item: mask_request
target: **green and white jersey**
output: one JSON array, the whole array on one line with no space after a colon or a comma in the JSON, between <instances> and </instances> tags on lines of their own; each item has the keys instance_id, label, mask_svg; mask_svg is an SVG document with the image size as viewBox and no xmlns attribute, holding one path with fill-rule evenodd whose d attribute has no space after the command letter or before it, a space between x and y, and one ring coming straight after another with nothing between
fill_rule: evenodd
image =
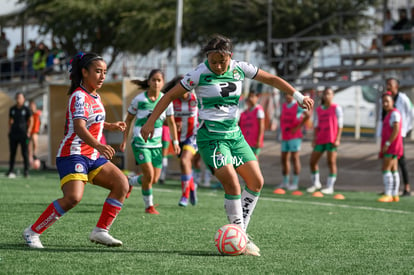
<instances>
[{"instance_id":1,"label":"green and white jersey","mask_svg":"<svg viewBox=\"0 0 414 275\"><path fill-rule=\"evenodd\" d=\"M145 91L136 96L132 101L128 109L128 112L136 117L135 124L133 128L133 136L132 140L133 146L144 148L157 148L162 147L162 127L163 123L167 116L174 115L173 107L171 103L164 112L160 116L156 121L154 127L154 133L153 137L145 142L141 135L140 131L142 126L146 123L148 118L151 114L154 108L159 101L163 95L160 93L159 97L154 101L150 100L148 97L148 93L149 92Z\"/></svg>"},{"instance_id":2,"label":"green and white jersey","mask_svg":"<svg viewBox=\"0 0 414 275\"><path fill-rule=\"evenodd\" d=\"M258 68L246 62L231 60L227 72L222 75L218 75L212 72L209 67L208 60L198 65L193 72L187 73L181 81L182 86L189 91L194 89L197 96L199 112L199 128L205 126L209 132L220 133L230 133L239 131L238 122L238 109L239 99L242 93L242 81L246 78L254 78L258 72Z\"/></svg>"}]
</instances>

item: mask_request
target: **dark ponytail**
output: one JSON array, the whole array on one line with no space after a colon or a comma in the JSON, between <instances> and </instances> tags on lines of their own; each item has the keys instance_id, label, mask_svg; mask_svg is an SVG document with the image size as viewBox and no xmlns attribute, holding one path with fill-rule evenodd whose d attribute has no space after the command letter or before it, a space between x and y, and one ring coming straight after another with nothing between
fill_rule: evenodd
<instances>
[{"instance_id":1,"label":"dark ponytail","mask_svg":"<svg viewBox=\"0 0 414 275\"><path fill-rule=\"evenodd\" d=\"M168 92L170 90L178 83L183 79L183 75L179 75L175 77L167 83L165 85L162 90L162 91L164 94Z\"/></svg>"},{"instance_id":2,"label":"dark ponytail","mask_svg":"<svg viewBox=\"0 0 414 275\"><path fill-rule=\"evenodd\" d=\"M162 75L163 79L165 78L163 71L160 70L162 69L154 69L152 70L151 70L147 78L148 79L142 80L132 80L131 83L135 84L140 87L140 88L145 89L149 88L149 84L148 83L151 78L154 74L159 73Z\"/></svg>"},{"instance_id":3,"label":"dark ponytail","mask_svg":"<svg viewBox=\"0 0 414 275\"><path fill-rule=\"evenodd\" d=\"M91 64L95 61L103 61L103 58L95 53L87 53L79 52L70 62L69 71L70 75L71 85L68 91L68 94L71 95L80 85L82 81L82 69L84 68L88 70Z\"/></svg>"}]
</instances>

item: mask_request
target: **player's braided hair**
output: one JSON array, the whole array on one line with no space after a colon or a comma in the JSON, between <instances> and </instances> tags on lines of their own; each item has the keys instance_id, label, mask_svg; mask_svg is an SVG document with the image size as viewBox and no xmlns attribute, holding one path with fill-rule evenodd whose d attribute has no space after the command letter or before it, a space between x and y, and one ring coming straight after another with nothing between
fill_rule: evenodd
<instances>
[{"instance_id":1,"label":"player's braided hair","mask_svg":"<svg viewBox=\"0 0 414 275\"><path fill-rule=\"evenodd\" d=\"M212 37L204 48L203 47L203 52L207 55L210 53L214 52L218 52L223 54L227 54L231 55L233 50L233 46L231 40L223 35L216 34L212 36Z\"/></svg>"},{"instance_id":2,"label":"player's braided hair","mask_svg":"<svg viewBox=\"0 0 414 275\"><path fill-rule=\"evenodd\" d=\"M138 85L140 88L145 89L149 88L149 84L148 83L151 78L154 74L159 73L162 75L163 79L165 78L164 73L161 69L154 69L152 70L151 70L147 78L148 79L142 80L132 80L131 83Z\"/></svg>"},{"instance_id":3,"label":"player's braided hair","mask_svg":"<svg viewBox=\"0 0 414 275\"><path fill-rule=\"evenodd\" d=\"M69 95L73 93L81 84L82 80L82 70L83 68L88 70L91 64L95 61L103 61L102 57L95 53L87 53L79 52L70 62L69 70L71 82L71 85L68 92Z\"/></svg>"}]
</instances>

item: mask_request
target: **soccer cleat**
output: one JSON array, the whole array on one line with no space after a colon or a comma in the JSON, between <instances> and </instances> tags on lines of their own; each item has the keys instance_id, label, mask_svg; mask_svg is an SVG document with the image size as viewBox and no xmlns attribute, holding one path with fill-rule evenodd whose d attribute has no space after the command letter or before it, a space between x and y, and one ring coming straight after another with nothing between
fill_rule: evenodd
<instances>
[{"instance_id":1,"label":"soccer cleat","mask_svg":"<svg viewBox=\"0 0 414 275\"><path fill-rule=\"evenodd\" d=\"M111 247L115 247L122 246L123 242L114 238L109 234L107 230L96 227L95 227L93 231L91 233L89 237L90 241L94 243L105 245Z\"/></svg>"},{"instance_id":2,"label":"soccer cleat","mask_svg":"<svg viewBox=\"0 0 414 275\"><path fill-rule=\"evenodd\" d=\"M290 191L294 191L298 190L298 184L291 184L289 185L288 185L287 189Z\"/></svg>"},{"instance_id":3,"label":"soccer cleat","mask_svg":"<svg viewBox=\"0 0 414 275\"><path fill-rule=\"evenodd\" d=\"M138 184L138 180L137 182L138 176L131 176L133 177L128 177L128 182L130 186L133 186Z\"/></svg>"},{"instance_id":4,"label":"soccer cleat","mask_svg":"<svg viewBox=\"0 0 414 275\"><path fill-rule=\"evenodd\" d=\"M307 192L312 193L320 189L322 188L320 187L322 187L320 182L317 182L317 183L308 188L307 187Z\"/></svg>"},{"instance_id":5,"label":"soccer cleat","mask_svg":"<svg viewBox=\"0 0 414 275\"><path fill-rule=\"evenodd\" d=\"M328 187L323 189L320 191L324 194L328 195L332 195L334 192L334 188L332 187Z\"/></svg>"},{"instance_id":6,"label":"soccer cleat","mask_svg":"<svg viewBox=\"0 0 414 275\"><path fill-rule=\"evenodd\" d=\"M40 234L39 234L35 232L31 229L31 226L30 226L24 230L22 234L22 236L26 243L30 248L35 248L39 249L44 248L40 240Z\"/></svg>"},{"instance_id":7,"label":"soccer cleat","mask_svg":"<svg viewBox=\"0 0 414 275\"><path fill-rule=\"evenodd\" d=\"M155 208L154 206L149 206L149 207L145 209L145 213L151 214L155 214L158 215L159 213Z\"/></svg>"},{"instance_id":8,"label":"soccer cleat","mask_svg":"<svg viewBox=\"0 0 414 275\"><path fill-rule=\"evenodd\" d=\"M190 202L193 206L197 204L198 199L197 198L197 185L193 191L190 190Z\"/></svg>"},{"instance_id":9,"label":"soccer cleat","mask_svg":"<svg viewBox=\"0 0 414 275\"><path fill-rule=\"evenodd\" d=\"M282 183L278 185L277 184L276 189L281 189L279 188L283 189L287 189L289 185L288 183Z\"/></svg>"},{"instance_id":10,"label":"soccer cleat","mask_svg":"<svg viewBox=\"0 0 414 275\"><path fill-rule=\"evenodd\" d=\"M7 174L7 176L9 179L13 179L16 178L16 174L12 172L11 172Z\"/></svg>"},{"instance_id":11,"label":"soccer cleat","mask_svg":"<svg viewBox=\"0 0 414 275\"><path fill-rule=\"evenodd\" d=\"M399 196L393 196L393 202L399 202L400 200Z\"/></svg>"},{"instance_id":12,"label":"soccer cleat","mask_svg":"<svg viewBox=\"0 0 414 275\"><path fill-rule=\"evenodd\" d=\"M411 196L411 192L406 190L404 190L401 196L406 197Z\"/></svg>"},{"instance_id":13,"label":"soccer cleat","mask_svg":"<svg viewBox=\"0 0 414 275\"><path fill-rule=\"evenodd\" d=\"M390 202L393 202L393 197L389 195L384 195L382 196L376 201L381 202L388 202L386 203Z\"/></svg>"},{"instance_id":14,"label":"soccer cleat","mask_svg":"<svg viewBox=\"0 0 414 275\"><path fill-rule=\"evenodd\" d=\"M243 253L244 255L257 256L261 256L260 253L260 249L250 240L248 240L246 246L245 251Z\"/></svg>"},{"instance_id":15,"label":"soccer cleat","mask_svg":"<svg viewBox=\"0 0 414 275\"><path fill-rule=\"evenodd\" d=\"M183 196L183 198L182 196L178 204L179 206L186 207L188 204L188 200L187 198Z\"/></svg>"}]
</instances>

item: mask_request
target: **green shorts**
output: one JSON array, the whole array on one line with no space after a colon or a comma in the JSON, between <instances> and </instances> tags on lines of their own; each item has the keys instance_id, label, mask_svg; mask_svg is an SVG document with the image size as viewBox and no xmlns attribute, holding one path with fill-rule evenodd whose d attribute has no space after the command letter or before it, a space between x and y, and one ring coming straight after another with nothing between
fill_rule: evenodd
<instances>
[{"instance_id":1,"label":"green shorts","mask_svg":"<svg viewBox=\"0 0 414 275\"><path fill-rule=\"evenodd\" d=\"M281 152L296 152L300 151L301 147L302 139L298 138L294 139L288 140L282 140L281 145Z\"/></svg>"},{"instance_id":2,"label":"green shorts","mask_svg":"<svg viewBox=\"0 0 414 275\"><path fill-rule=\"evenodd\" d=\"M170 141L166 141L162 140L162 149L168 149L170 145Z\"/></svg>"},{"instance_id":3,"label":"green shorts","mask_svg":"<svg viewBox=\"0 0 414 275\"><path fill-rule=\"evenodd\" d=\"M389 154L384 154L383 156L387 158L396 159L399 157L397 155Z\"/></svg>"},{"instance_id":4,"label":"green shorts","mask_svg":"<svg viewBox=\"0 0 414 275\"><path fill-rule=\"evenodd\" d=\"M337 151L337 147L334 146L333 143L328 143L324 144L317 144L314 148L313 150L319 152L325 152L323 151L333 152Z\"/></svg>"},{"instance_id":5,"label":"green shorts","mask_svg":"<svg viewBox=\"0 0 414 275\"><path fill-rule=\"evenodd\" d=\"M152 163L153 167L158 168L162 168L162 148L149 148L137 147L133 145L132 144L132 148L134 155L135 159L138 165L146 163Z\"/></svg>"},{"instance_id":6,"label":"green shorts","mask_svg":"<svg viewBox=\"0 0 414 275\"><path fill-rule=\"evenodd\" d=\"M211 170L218 169L228 164L232 164L236 168L249 161L257 160L252 150L246 141L240 131L225 135L226 138L223 138L223 135L210 132L204 128L198 129L197 142L199 152L205 163ZM227 137L231 136L231 138Z\"/></svg>"},{"instance_id":7,"label":"green shorts","mask_svg":"<svg viewBox=\"0 0 414 275\"><path fill-rule=\"evenodd\" d=\"M255 155L258 156L259 156L260 152L261 152L261 148L251 147L250 147Z\"/></svg>"}]
</instances>

